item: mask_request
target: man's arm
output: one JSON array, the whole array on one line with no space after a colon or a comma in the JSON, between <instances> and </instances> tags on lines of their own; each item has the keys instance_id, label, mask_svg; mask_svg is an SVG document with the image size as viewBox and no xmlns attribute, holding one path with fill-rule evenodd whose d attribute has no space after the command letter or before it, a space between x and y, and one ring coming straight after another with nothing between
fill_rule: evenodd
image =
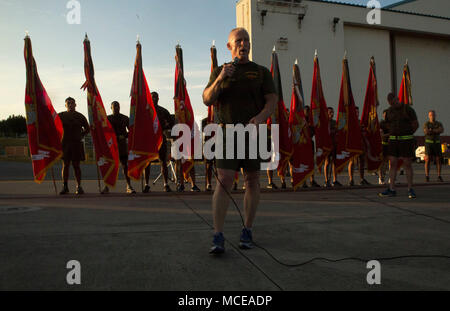
<instances>
[{"instance_id":1,"label":"man's arm","mask_svg":"<svg viewBox=\"0 0 450 311\"><path fill-rule=\"evenodd\" d=\"M83 125L82 138L83 138L89 133L90 129L90 128L89 124L87 120L83 115Z\"/></svg>"},{"instance_id":2,"label":"man's arm","mask_svg":"<svg viewBox=\"0 0 450 311\"><path fill-rule=\"evenodd\" d=\"M270 117L277 107L278 96L274 93L272 93L264 95L265 101L266 103L263 110L257 115L250 120L249 123L257 125L266 123L267 119Z\"/></svg>"},{"instance_id":3,"label":"man's arm","mask_svg":"<svg viewBox=\"0 0 450 311\"><path fill-rule=\"evenodd\" d=\"M437 134L442 134L444 130L443 127L444 126L440 123L438 128L433 131Z\"/></svg>"},{"instance_id":4,"label":"man's arm","mask_svg":"<svg viewBox=\"0 0 450 311\"><path fill-rule=\"evenodd\" d=\"M224 64L222 69L220 73L214 81L214 82L210 81L209 85L206 87L203 93L203 101L206 106L209 106L214 104L217 100L220 94L221 90L221 85L223 81L226 77L230 77L234 74L235 68L232 64ZM214 73L213 72L211 79L211 81L214 77Z\"/></svg>"}]
</instances>

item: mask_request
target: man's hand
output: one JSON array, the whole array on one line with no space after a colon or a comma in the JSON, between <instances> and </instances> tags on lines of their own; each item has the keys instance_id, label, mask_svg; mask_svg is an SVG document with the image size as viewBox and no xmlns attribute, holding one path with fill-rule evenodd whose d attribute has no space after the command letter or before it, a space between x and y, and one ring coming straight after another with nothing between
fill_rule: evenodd
<instances>
[{"instance_id":1,"label":"man's hand","mask_svg":"<svg viewBox=\"0 0 450 311\"><path fill-rule=\"evenodd\" d=\"M224 64L222 70L214 82L214 83L204 90L203 95L203 101L205 105L209 106L214 104L217 100L220 94L221 90L221 84L224 79L228 77L232 77L235 71L235 67L231 64Z\"/></svg>"},{"instance_id":2,"label":"man's hand","mask_svg":"<svg viewBox=\"0 0 450 311\"><path fill-rule=\"evenodd\" d=\"M265 97L266 104L263 110L257 115L250 120L249 123L257 125L266 123L268 118L270 117L277 107L278 96L277 95L273 93L274 94L267 94L263 97Z\"/></svg>"},{"instance_id":3,"label":"man's hand","mask_svg":"<svg viewBox=\"0 0 450 311\"><path fill-rule=\"evenodd\" d=\"M220 83L222 81L227 77L232 77L236 69L234 68L236 67L231 64L224 64L222 70L219 75L217 79Z\"/></svg>"}]
</instances>

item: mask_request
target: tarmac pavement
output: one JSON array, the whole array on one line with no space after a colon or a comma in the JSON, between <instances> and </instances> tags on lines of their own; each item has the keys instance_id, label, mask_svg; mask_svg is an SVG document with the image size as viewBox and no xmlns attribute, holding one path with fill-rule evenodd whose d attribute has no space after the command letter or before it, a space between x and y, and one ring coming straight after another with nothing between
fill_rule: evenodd
<instances>
[{"instance_id":1,"label":"tarmac pavement","mask_svg":"<svg viewBox=\"0 0 450 311\"><path fill-rule=\"evenodd\" d=\"M308 189L297 192L264 190L254 227L254 240L278 260L288 265L306 263L299 266L285 266L277 262L261 248L243 251L238 248L241 220L234 206L230 205L225 227L226 253L220 257L212 257L208 252L212 237L211 193L167 194L159 191L163 185L158 181L150 194L127 195L120 192L126 184L120 180L116 191L108 195L98 195L97 180L86 180L83 185L88 194L81 196L56 196L50 179L39 185L25 178L13 181L3 174L0 183L0 290L254 290L450 290L450 258L403 258L392 260L381 260L381 285L369 285L366 280L368 272L367 261L379 258L412 255L450 255L450 184L420 184L416 186L417 199L409 200L406 195L406 187L400 187L396 198L378 198L377 193L384 188L378 186L331 189ZM68 285L66 263L75 259L81 263L81 285ZM357 257L363 261L349 260L333 262L318 259L309 261L319 257L334 259ZM239 190L232 194L242 211L243 192ZM443 180L450 180L450 170L446 166ZM375 176L368 176L369 182L374 182ZM199 176L199 184L202 189L203 179ZM423 177L417 168L417 179Z\"/></svg>"}]
</instances>

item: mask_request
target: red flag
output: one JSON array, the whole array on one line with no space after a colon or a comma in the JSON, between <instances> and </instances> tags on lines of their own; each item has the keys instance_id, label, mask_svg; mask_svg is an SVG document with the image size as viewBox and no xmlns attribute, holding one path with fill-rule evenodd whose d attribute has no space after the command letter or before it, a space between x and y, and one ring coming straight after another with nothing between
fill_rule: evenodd
<instances>
[{"instance_id":1,"label":"red flag","mask_svg":"<svg viewBox=\"0 0 450 311\"><path fill-rule=\"evenodd\" d=\"M272 53L271 62L271 71L272 77L274 81L276 94L278 95L278 99L277 108L272 115L268 118L267 123L269 127L273 124L279 124L279 146L280 158L277 169L278 176L285 176L285 171L293 152L292 147L292 133L289 127L289 116L286 109L283 98L281 79L277 54L274 49Z\"/></svg>"},{"instance_id":2,"label":"red flag","mask_svg":"<svg viewBox=\"0 0 450 311\"><path fill-rule=\"evenodd\" d=\"M40 184L45 178L47 170L58 160L62 157L62 147L61 143L63 135L63 130L62 123L58 115L53 108L51 101L39 77L36 64L32 52L32 45L29 36L25 37L24 55L26 67L26 82L25 103L27 126L28 139L35 182Z\"/></svg>"},{"instance_id":3,"label":"red flag","mask_svg":"<svg viewBox=\"0 0 450 311\"><path fill-rule=\"evenodd\" d=\"M293 183L294 191L304 183L314 172L314 154L312 148L312 140L309 134L309 125L306 120L304 112L304 97L300 71L296 61L293 68L293 85L290 110L289 123L292 130L293 155L291 159L291 162L293 166Z\"/></svg>"},{"instance_id":4,"label":"red flag","mask_svg":"<svg viewBox=\"0 0 450 311\"><path fill-rule=\"evenodd\" d=\"M402 103L406 105L413 105L412 97L411 84L410 70L409 69L408 62L405 63L403 70L403 75L399 93L398 98L400 103ZM401 170L400 169L403 164L403 160L399 159L397 163L397 170Z\"/></svg>"},{"instance_id":5,"label":"red flag","mask_svg":"<svg viewBox=\"0 0 450 311\"><path fill-rule=\"evenodd\" d=\"M362 154L362 136L361 129L356 112L355 105L352 93L347 59L343 59L343 70L341 82L341 86L337 120L337 129L336 138L337 144L335 164L337 172L340 172L349 161L354 157Z\"/></svg>"},{"instance_id":6,"label":"red flag","mask_svg":"<svg viewBox=\"0 0 450 311\"><path fill-rule=\"evenodd\" d=\"M152 99L146 78L143 70L142 59L141 45L138 40L136 47L137 51L135 63L131 93L129 135L128 148L129 155L128 162L128 175L135 180L139 180L143 170L147 167L150 162L159 158L158 152L163 142L162 131Z\"/></svg>"},{"instance_id":7,"label":"red flag","mask_svg":"<svg viewBox=\"0 0 450 311\"><path fill-rule=\"evenodd\" d=\"M212 73L214 69L218 67L217 55L217 51L215 45L213 45L210 50L211 52L211 71ZM214 105L209 105L208 108L207 124L215 123L214 122Z\"/></svg>"},{"instance_id":8,"label":"red flag","mask_svg":"<svg viewBox=\"0 0 450 311\"><path fill-rule=\"evenodd\" d=\"M363 137L366 148L366 154L368 166L368 171L371 172L378 170L382 162L382 141L380 131L380 127L377 114L377 106L379 105L378 98L376 72L375 61L372 56L370 63L370 69L366 92L361 120L361 126L365 129L363 132Z\"/></svg>"},{"instance_id":9,"label":"red flag","mask_svg":"<svg viewBox=\"0 0 450 311\"><path fill-rule=\"evenodd\" d=\"M191 132L191 146L190 150L186 150L187 158L182 160L182 169L184 177L187 181L189 178L189 174L194 164L193 156L194 152L194 115L190 100L186 87L186 82L184 78L183 65L183 56L181 46L177 45L176 50L175 87L175 92L174 99L176 124L186 124L189 128ZM180 152L184 151L181 146Z\"/></svg>"},{"instance_id":10,"label":"red flag","mask_svg":"<svg viewBox=\"0 0 450 311\"><path fill-rule=\"evenodd\" d=\"M403 69L403 75L399 93L399 102L404 104L407 105L413 105L411 88L411 80L409 67L407 61Z\"/></svg>"},{"instance_id":11,"label":"red flag","mask_svg":"<svg viewBox=\"0 0 450 311\"><path fill-rule=\"evenodd\" d=\"M322 84L320 74L320 68L317 54L314 59L314 68L311 99L311 120L314 126L316 146L316 163L320 172L324 161L330 153L333 146L331 137L330 135L327 108L326 102L323 93Z\"/></svg>"},{"instance_id":12,"label":"red flag","mask_svg":"<svg viewBox=\"0 0 450 311\"><path fill-rule=\"evenodd\" d=\"M91 134L95 150L96 161L102 175L104 182L107 186L114 187L116 183L118 175L118 147L115 132L107 118L103 103L94 78L94 68L91 53L90 42L86 34L84 42L84 66L86 81L82 87L83 91L87 89L87 96L88 112Z\"/></svg>"}]
</instances>

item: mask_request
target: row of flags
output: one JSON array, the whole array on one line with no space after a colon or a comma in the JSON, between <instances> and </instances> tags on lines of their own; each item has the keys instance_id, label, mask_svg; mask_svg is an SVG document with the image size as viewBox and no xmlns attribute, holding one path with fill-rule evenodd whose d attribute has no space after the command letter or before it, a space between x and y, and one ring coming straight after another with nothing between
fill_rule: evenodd
<instances>
[{"instance_id":1,"label":"row of flags","mask_svg":"<svg viewBox=\"0 0 450 311\"><path fill-rule=\"evenodd\" d=\"M28 138L35 182L40 183L44 180L48 169L62 157L62 140L64 133L62 122L55 110L47 93L39 78L36 63L33 56L30 36L25 37L24 55L26 67L26 87L25 102ZM139 40L136 45L136 56L130 98L131 96L128 148L128 175L135 180L139 180L146 166L152 161L158 158L158 153L163 141L161 128L148 84L142 67L142 47ZM107 117L100 93L95 82L94 66L92 59L90 42L86 34L84 42L84 66L86 81L81 88L87 91L88 116L95 153L96 164L104 182L107 186L114 187L118 178L119 160L117 139L114 130ZM174 100L177 123L185 123L193 130L194 116L183 73L182 47L176 46L175 92ZM193 160L188 160L183 163L183 176L188 176L193 164Z\"/></svg>"},{"instance_id":2,"label":"row of flags","mask_svg":"<svg viewBox=\"0 0 450 311\"><path fill-rule=\"evenodd\" d=\"M290 110L288 115L284 104L281 86L281 80L277 55L275 49L272 53L271 70L277 94L279 98L277 109L269 119L267 124L278 123L280 128L280 158L277 169L278 176L284 176L289 162L293 168L293 184L294 190L301 186L314 172L314 162L320 171L325 160L335 147L335 164L337 172L341 172L352 159L359 156L365 152L369 172L378 170L383 160L381 135L377 112L377 106L379 105L375 61L374 56L370 60L369 75L361 120L358 120L351 84L348 61L345 56L342 62L342 74L337 118L336 123L337 127L334 142L331 136L327 107L323 92L317 51L314 60L314 66L310 107L310 115L306 116L304 112L305 103L299 66L297 59L293 67L293 78ZM408 63L406 63L403 72L403 77L400 89L399 100L403 104L412 105L411 82ZM315 139L315 150L313 150L313 144L309 126L313 128Z\"/></svg>"},{"instance_id":3,"label":"row of flags","mask_svg":"<svg viewBox=\"0 0 450 311\"><path fill-rule=\"evenodd\" d=\"M289 113L286 108L282 94L281 78L277 53L273 50L271 62L271 71L278 97L277 109L267 121L268 125L279 124L280 134L280 159L277 169L278 174L283 177L290 162L293 167L294 190L302 185L314 172L314 162L319 170L334 147L331 136L326 103L323 92L317 53L314 58L314 66L310 107L310 115L306 116L304 111L305 101L300 71L297 60L293 67L293 77L291 101ZM341 86L337 118L336 149L336 169L340 172L350 160L366 151L369 171L377 170L381 164L382 158L381 136L377 113L378 97L375 63L373 56L370 61L369 75L361 120L360 122L356 114L347 58L343 59ZM28 137L35 181L40 184L45 178L47 170L62 157L62 144L63 130L62 123L54 109L46 91L39 78L36 64L32 52L31 40L27 34L25 41L26 87L25 102ZM152 161L158 158L158 152L163 141L161 128L142 65L142 46L138 40L131 93L131 97L128 148L128 175L135 180L139 180L145 167ZM95 151L96 162L105 184L114 188L117 180L119 163L117 140L113 129L107 118L103 103L95 81L90 42L86 34L84 42L84 64L86 81L82 87L87 93L88 114ZM192 149L194 137L194 115L186 85L183 69L183 55L181 47L177 44L174 92L175 118L177 123L185 124L191 129ZM408 63L404 67L399 97L400 102L412 105L411 82ZM188 158L182 162L182 174L187 180L194 163L192 157L194 150L187 150ZM218 67L216 47L211 46L211 71ZM207 123L214 123L214 107L209 105ZM310 128L314 129L315 141L315 151L313 145Z\"/></svg>"}]
</instances>

